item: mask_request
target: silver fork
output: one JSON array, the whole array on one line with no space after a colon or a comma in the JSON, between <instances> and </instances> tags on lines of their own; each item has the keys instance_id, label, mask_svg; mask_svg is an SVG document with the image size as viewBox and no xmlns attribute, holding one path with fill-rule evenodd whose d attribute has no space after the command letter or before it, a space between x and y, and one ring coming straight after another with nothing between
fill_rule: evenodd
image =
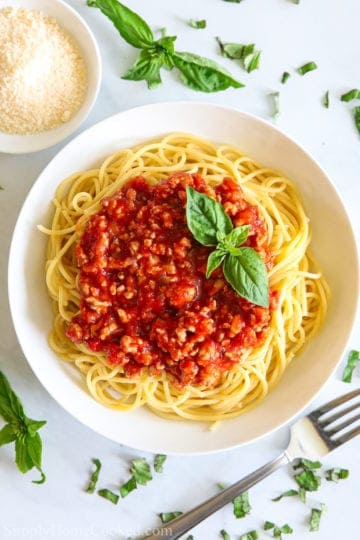
<instances>
[{"instance_id":1,"label":"silver fork","mask_svg":"<svg viewBox=\"0 0 360 540\"><path fill-rule=\"evenodd\" d=\"M339 423L336 422L360 407L360 400L353 401L360 396L360 389L357 389L326 403L292 425L289 444L286 450L277 458L256 470L242 479L198 506L168 523L165 527L156 528L153 533L143 538L143 540L159 540L159 538L165 538L169 540L175 540L234 499L238 495L247 490L282 466L289 463L298 458L316 459L327 454L347 441L360 434L360 427L355 424L360 418L360 413L352 416ZM345 408L341 406L350 401L353 402Z\"/></svg>"}]
</instances>

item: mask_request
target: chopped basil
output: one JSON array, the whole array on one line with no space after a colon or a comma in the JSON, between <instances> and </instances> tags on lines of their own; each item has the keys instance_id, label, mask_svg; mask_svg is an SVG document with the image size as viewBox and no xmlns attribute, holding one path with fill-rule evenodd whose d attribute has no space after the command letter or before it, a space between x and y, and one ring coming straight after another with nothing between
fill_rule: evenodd
<instances>
[{"instance_id":1,"label":"chopped basil","mask_svg":"<svg viewBox=\"0 0 360 540\"><path fill-rule=\"evenodd\" d=\"M311 509L310 524L310 531L318 531L320 527L320 520L323 513L326 509L325 505L321 503L320 508L320 509L315 508Z\"/></svg>"},{"instance_id":2,"label":"chopped basil","mask_svg":"<svg viewBox=\"0 0 360 540\"><path fill-rule=\"evenodd\" d=\"M360 135L360 106L358 106L353 109L353 110L355 125Z\"/></svg>"},{"instance_id":3,"label":"chopped basil","mask_svg":"<svg viewBox=\"0 0 360 540\"><path fill-rule=\"evenodd\" d=\"M221 490L223 490L227 488L228 486L228 484L222 482L218 482L217 485L217 487Z\"/></svg>"},{"instance_id":4,"label":"chopped basil","mask_svg":"<svg viewBox=\"0 0 360 540\"><path fill-rule=\"evenodd\" d=\"M299 74L304 75L309 72L317 69L318 68L317 64L313 61L312 61L305 64L298 68L298 70L297 70Z\"/></svg>"},{"instance_id":5,"label":"chopped basil","mask_svg":"<svg viewBox=\"0 0 360 540\"><path fill-rule=\"evenodd\" d=\"M352 379L353 372L359 360L360 356L360 351L355 350L351 350L349 353L347 360L347 363L343 373L342 380L344 382L351 383ZM359 126L357 126L360 133L360 106L355 109L359 109Z\"/></svg>"},{"instance_id":6,"label":"chopped basil","mask_svg":"<svg viewBox=\"0 0 360 540\"><path fill-rule=\"evenodd\" d=\"M294 470L299 469L297 468L310 469L320 469L322 466L321 462L317 461L313 461L306 459L300 459L293 465Z\"/></svg>"},{"instance_id":7,"label":"chopped basil","mask_svg":"<svg viewBox=\"0 0 360 540\"><path fill-rule=\"evenodd\" d=\"M189 26L196 29L202 29L206 28L207 23L205 19L200 20L190 19L188 22Z\"/></svg>"},{"instance_id":8,"label":"chopped basil","mask_svg":"<svg viewBox=\"0 0 360 540\"><path fill-rule=\"evenodd\" d=\"M230 536L226 530L222 529L220 532L221 537L222 535L223 540L230 540Z\"/></svg>"},{"instance_id":9,"label":"chopped basil","mask_svg":"<svg viewBox=\"0 0 360 540\"><path fill-rule=\"evenodd\" d=\"M251 506L249 502L249 496L248 491L245 491L245 492L238 496L233 500L233 512L236 518L242 518L249 514L251 509Z\"/></svg>"},{"instance_id":10,"label":"chopped basil","mask_svg":"<svg viewBox=\"0 0 360 540\"><path fill-rule=\"evenodd\" d=\"M290 0L291 2L292 3L298 5L300 4L300 0Z\"/></svg>"},{"instance_id":11,"label":"chopped basil","mask_svg":"<svg viewBox=\"0 0 360 540\"><path fill-rule=\"evenodd\" d=\"M341 96L341 101L348 102L349 102L355 99L360 99L360 90L358 89L352 89L352 90L346 93Z\"/></svg>"},{"instance_id":12,"label":"chopped basil","mask_svg":"<svg viewBox=\"0 0 360 540\"><path fill-rule=\"evenodd\" d=\"M253 531L249 531L249 532L242 535L241 535L239 540L257 540L259 539L259 535L257 531L255 530L251 530Z\"/></svg>"},{"instance_id":13,"label":"chopped basil","mask_svg":"<svg viewBox=\"0 0 360 540\"><path fill-rule=\"evenodd\" d=\"M272 118L276 121L280 114L280 93L278 92L272 92L274 93L270 93L269 96L272 101L272 105L273 109L272 114Z\"/></svg>"},{"instance_id":14,"label":"chopped basil","mask_svg":"<svg viewBox=\"0 0 360 540\"><path fill-rule=\"evenodd\" d=\"M303 470L302 472L294 476L295 481L297 482L299 486L307 491L316 491L320 487L321 481L320 476L314 474L313 470Z\"/></svg>"},{"instance_id":15,"label":"chopped basil","mask_svg":"<svg viewBox=\"0 0 360 540\"><path fill-rule=\"evenodd\" d=\"M132 476L127 482L120 487L120 494L122 498L126 497L130 492L136 489L137 489L137 484L135 476Z\"/></svg>"},{"instance_id":16,"label":"chopped basil","mask_svg":"<svg viewBox=\"0 0 360 540\"><path fill-rule=\"evenodd\" d=\"M322 102L325 108L329 108L330 102L329 95L329 91L326 91L323 97L323 98Z\"/></svg>"},{"instance_id":17,"label":"chopped basil","mask_svg":"<svg viewBox=\"0 0 360 540\"><path fill-rule=\"evenodd\" d=\"M152 480L152 477L150 467L145 458L136 459L131 461L132 465L130 471L133 475L137 484L146 485L148 481Z\"/></svg>"},{"instance_id":18,"label":"chopped basil","mask_svg":"<svg viewBox=\"0 0 360 540\"><path fill-rule=\"evenodd\" d=\"M95 466L95 470L92 474L90 480L89 486L86 490L87 493L94 493L99 476L99 475L101 468L101 464L100 460L95 458L96 459L92 459L92 461Z\"/></svg>"},{"instance_id":19,"label":"chopped basil","mask_svg":"<svg viewBox=\"0 0 360 540\"><path fill-rule=\"evenodd\" d=\"M167 458L167 456L163 454L156 454L154 460L154 470L158 473L162 473L163 471L163 465L165 462Z\"/></svg>"},{"instance_id":20,"label":"chopped basil","mask_svg":"<svg viewBox=\"0 0 360 540\"><path fill-rule=\"evenodd\" d=\"M333 468L331 469L330 469L325 472L325 476L326 480L331 481L337 482L341 479L345 479L349 477L349 471L348 469L338 468Z\"/></svg>"},{"instance_id":21,"label":"chopped basil","mask_svg":"<svg viewBox=\"0 0 360 540\"><path fill-rule=\"evenodd\" d=\"M218 36L216 39L218 42L222 56L227 58L236 60L240 60L243 68L249 73L254 70L259 68L260 61L261 51L255 49L255 44L226 43L222 42Z\"/></svg>"},{"instance_id":22,"label":"chopped basil","mask_svg":"<svg viewBox=\"0 0 360 540\"><path fill-rule=\"evenodd\" d=\"M302 487L300 487L299 492L299 497L301 501L301 502L306 503L306 490Z\"/></svg>"},{"instance_id":23,"label":"chopped basil","mask_svg":"<svg viewBox=\"0 0 360 540\"><path fill-rule=\"evenodd\" d=\"M189 535L186 540L194 540L194 536L193 535Z\"/></svg>"},{"instance_id":24,"label":"chopped basil","mask_svg":"<svg viewBox=\"0 0 360 540\"><path fill-rule=\"evenodd\" d=\"M25 473L35 467L39 472L41 476L39 480L31 481L36 484L43 484L46 479L41 467L42 459L42 441L38 431L41 427L45 425L47 421L38 421L28 418L25 413L21 401L12 389L5 375L0 370L0 416L7 422L0 431L0 446L15 442L15 462L20 472Z\"/></svg>"},{"instance_id":25,"label":"chopped basil","mask_svg":"<svg viewBox=\"0 0 360 540\"><path fill-rule=\"evenodd\" d=\"M170 512L160 513L159 516L163 524L170 522L177 517L183 514L183 512L177 511L173 511L175 512Z\"/></svg>"},{"instance_id":26,"label":"chopped basil","mask_svg":"<svg viewBox=\"0 0 360 540\"><path fill-rule=\"evenodd\" d=\"M293 530L288 524L284 524L283 526L278 526L273 523L274 522L266 521L264 524L264 530L269 530L273 529L273 537L282 539L282 534L292 534Z\"/></svg>"},{"instance_id":27,"label":"chopped basil","mask_svg":"<svg viewBox=\"0 0 360 540\"><path fill-rule=\"evenodd\" d=\"M276 502L281 500L282 498L287 497L295 496L299 494L300 493L296 490L292 489L283 493L277 497L272 499L272 501Z\"/></svg>"},{"instance_id":28,"label":"chopped basil","mask_svg":"<svg viewBox=\"0 0 360 540\"><path fill-rule=\"evenodd\" d=\"M118 503L119 497L118 495L107 489L101 489L97 491L98 495L108 500L114 504L116 505Z\"/></svg>"},{"instance_id":29,"label":"chopped basil","mask_svg":"<svg viewBox=\"0 0 360 540\"><path fill-rule=\"evenodd\" d=\"M244 86L242 83L234 79L228 71L214 61L189 52L177 52L172 55L172 60L181 74L180 78L185 85L197 91L210 92L216 92L224 90L230 87L236 88L240 88Z\"/></svg>"},{"instance_id":30,"label":"chopped basil","mask_svg":"<svg viewBox=\"0 0 360 540\"><path fill-rule=\"evenodd\" d=\"M288 72L283 72L281 79L281 83L284 84L285 84L290 77L290 73Z\"/></svg>"}]
</instances>

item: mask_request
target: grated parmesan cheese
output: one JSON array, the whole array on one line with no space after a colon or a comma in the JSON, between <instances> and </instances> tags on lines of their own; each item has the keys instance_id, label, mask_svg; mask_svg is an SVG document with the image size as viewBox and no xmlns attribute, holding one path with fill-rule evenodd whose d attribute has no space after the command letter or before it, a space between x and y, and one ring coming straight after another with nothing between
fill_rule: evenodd
<instances>
[{"instance_id":1,"label":"grated parmesan cheese","mask_svg":"<svg viewBox=\"0 0 360 540\"><path fill-rule=\"evenodd\" d=\"M59 25L55 19L37 11L32 11L22 8L0 8L0 131L15 134L27 134L45 131L56 127L72 118L81 106L84 100L87 87L87 74L84 60L76 41Z\"/></svg>"}]
</instances>

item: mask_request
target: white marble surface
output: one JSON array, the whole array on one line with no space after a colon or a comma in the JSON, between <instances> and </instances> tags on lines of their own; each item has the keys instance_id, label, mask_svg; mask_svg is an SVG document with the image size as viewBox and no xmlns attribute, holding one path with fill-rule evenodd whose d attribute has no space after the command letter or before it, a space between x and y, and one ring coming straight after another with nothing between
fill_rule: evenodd
<instances>
[{"instance_id":1,"label":"white marble surface","mask_svg":"<svg viewBox=\"0 0 360 540\"><path fill-rule=\"evenodd\" d=\"M213 57L229 67L235 76L247 83L246 88L210 95L196 93L182 86L174 73L164 73L164 85L151 92L143 84L124 81L120 78L136 56L136 51L122 41L110 24L98 11L87 7L85 0L68 0L88 22L100 44L104 67L104 78L99 98L83 129L116 112L145 103L179 99L205 100L233 106L268 119L271 111L266 95L281 89L281 114L277 125L306 147L328 172L344 199L358 239L360 235L360 138L354 127L350 105L340 102L339 97L343 92L359 85L360 3L355 0L302 0L298 6L287 0L245 0L240 4L225 3L221 0L151 0L128 0L128 5L140 12L155 30L166 26L170 35L178 34L178 48ZM142 487L115 506L97 496L84 493L92 457L98 457L104 462L100 485L112 489L128 478L127 462L139 453L106 440L77 422L56 404L33 376L18 346L9 313L6 285L7 254L16 217L29 189L42 169L67 141L37 154L20 156L0 155L0 184L5 188L0 193L1 290L0 365L21 397L29 414L34 418L47 420L48 424L41 432L44 443L44 466L48 479L45 485L37 486L29 482L36 474L22 475L15 469L12 446L2 447L0 453L0 538L71 538L124 539L160 524L156 514L161 511L186 510L216 492L216 482L235 480L277 455L286 444L288 429L284 428L261 441L233 451L205 457L169 457L164 472L146 487ZM307 517L310 510L291 498L275 504L269 499L293 485L287 471L280 471L251 491L252 516L242 520L234 519L230 505L193 530L195 540L219 539L219 530L225 527L234 539L250 529L261 527L265 518L281 524L288 522L294 529L293 540L302 540L310 536L324 540L339 538L357 538L360 525L358 502L360 490L360 438L326 458L325 465L348 467L351 471L351 478L338 484L326 483L319 492L308 498L310 507L317 501L325 502L328 508L319 533L308 533ZM228 41L253 42L263 51L261 69L249 75L229 60L217 58L216 34ZM359 385L359 368L350 386L341 382L341 366L314 401L313 406ZM320 67L317 71L300 78L293 69L310 60L315 60ZM192 30L185 22L190 18L206 18L209 26L204 30ZM349 347L360 348L360 331L357 323ZM330 89L330 110L321 107L321 96ZM285 86L280 85L279 78L286 69L293 74ZM261 538L271 537L263 532Z\"/></svg>"}]
</instances>

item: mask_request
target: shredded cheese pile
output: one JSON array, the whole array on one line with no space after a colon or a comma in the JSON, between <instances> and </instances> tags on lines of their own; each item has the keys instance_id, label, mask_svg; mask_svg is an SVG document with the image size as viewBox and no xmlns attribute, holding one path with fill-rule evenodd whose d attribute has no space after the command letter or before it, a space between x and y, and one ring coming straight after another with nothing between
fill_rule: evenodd
<instances>
[{"instance_id":1,"label":"shredded cheese pile","mask_svg":"<svg viewBox=\"0 0 360 540\"><path fill-rule=\"evenodd\" d=\"M0 131L15 134L26 134L46 131L58 126L72 118L80 108L84 100L87 86L87 74L84 60L76 41L59 25L55 19L37 11L32 11L22 8L0 8Z\"/></svg>"}]
</instances>

